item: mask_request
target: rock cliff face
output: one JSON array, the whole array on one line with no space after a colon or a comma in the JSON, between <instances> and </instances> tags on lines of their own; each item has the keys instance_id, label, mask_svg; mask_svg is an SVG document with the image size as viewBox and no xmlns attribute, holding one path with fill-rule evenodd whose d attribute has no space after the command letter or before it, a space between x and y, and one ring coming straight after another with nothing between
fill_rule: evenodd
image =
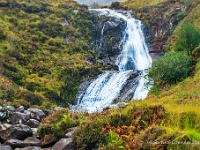
<instances>
[{"instance_id":1,"label":"rock cliff face","mask_svg":"<svg viewBox=\"0 0 200 150\"><path fill-rule=\"evenodd\" d=\"M122 49L122 45L121 40L122 42L124 35L125 37L126 22L123 20L118 18L112 17L102 16L98 16L98 15L94 13L93 17L94 27L94 36L93 34L94 39L94 43L95 49L96 51L99 55L98 59L102 62L112 66L113 67L115 66L115 62L119 54L121 49Z\"/></svg>"}]
</instances>

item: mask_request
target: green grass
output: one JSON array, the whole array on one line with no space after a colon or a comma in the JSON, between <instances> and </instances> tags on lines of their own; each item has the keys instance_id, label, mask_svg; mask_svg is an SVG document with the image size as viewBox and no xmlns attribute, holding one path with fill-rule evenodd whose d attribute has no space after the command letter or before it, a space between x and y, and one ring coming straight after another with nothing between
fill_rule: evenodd
<instances>
[{"instance_id":1,"label":"green grass","mask_svg":"<svg viewBox=\"0 0 200 150\"><path fill-rule=\"evenodd\" d=\"M156 5L163 2L168 1L166 0L150 0L152 1L148 0L128 0L125 2L120 3L123 5L121 6L128 7L128 9L132 8L139 9L147 7Z\"/></svg>"}]
</instances>

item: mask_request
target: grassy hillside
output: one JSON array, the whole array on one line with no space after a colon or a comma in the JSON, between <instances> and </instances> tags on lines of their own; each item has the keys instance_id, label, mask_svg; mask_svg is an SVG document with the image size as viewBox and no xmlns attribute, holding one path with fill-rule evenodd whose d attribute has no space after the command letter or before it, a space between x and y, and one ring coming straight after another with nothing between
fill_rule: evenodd
<instances>
[{"instance_id":1,"label":"grassy hillside","mask_svg":"<svg viewBox=\"0 0 200 150\"><path fill-rule=\"evenodd\" d=\"M91 65L85 62L87 57L90 57L94 49L89 46L92 41L92 26L90 13L88 11L86 6L81 6L72 1L58 0L45 1L41 0L32 0L34 1L21 0L9 1L5 0L0 2L0 84L0 99L13 102L20 104L26 102L33 105L40 105L47 106L57 104L64 104L73 103L76 91L84 76L89 76L99 73L97 65Z\"/></svg>"}]
</instances>

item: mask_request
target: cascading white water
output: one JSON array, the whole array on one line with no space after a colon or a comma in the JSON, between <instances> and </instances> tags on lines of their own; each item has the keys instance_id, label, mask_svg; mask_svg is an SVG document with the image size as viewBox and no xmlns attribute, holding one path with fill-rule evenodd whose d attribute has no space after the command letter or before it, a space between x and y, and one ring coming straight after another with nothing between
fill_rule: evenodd
<instances>
[{"instance_id":1,"label":"cascading white water","mask_svg":"<svg viewBox=\"0 0 200 150\"><path fill-rule=\"evenodd\" d=\"M138 20L131 17L131 15L125 15L109 9L96 9L92 11L98 11L99 15L103 15L112 17L121 18L127 22L127 26L125 32L126 32L125 36L122 41L123 47L121 53L118 57L116 64L120 71L107 71L102 74L98 76L98 78L91 83L85 92L80 94L78 98L78 104L72 107L72 110L77 111L86 111L90 113L97 111L102 111L106 107L112 104L113 100L118 97L126 82L133 71L137 70L141 71L140 79L137 87L134 94L133 99L144 99L147 95L149 90L145 85L147 81L144 77L146 73L145 69L150 69L152 60L148 53L148 49L145 42L144 36L141 29L141 21ZM103 37L103 31L105 26L104 25L101 33Z\"/></svg>"}]
</instances>

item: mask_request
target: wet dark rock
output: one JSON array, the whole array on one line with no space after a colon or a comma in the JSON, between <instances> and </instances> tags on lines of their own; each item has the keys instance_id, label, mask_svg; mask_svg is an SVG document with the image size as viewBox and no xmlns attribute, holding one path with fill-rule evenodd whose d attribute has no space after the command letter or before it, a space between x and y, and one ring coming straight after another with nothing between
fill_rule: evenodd
<instances>
[{"instance_id":1,"label":"wet dark rock","mask_svg":"<svg viewBox=\"0 0 200 150\"><path fill-rule=\"evenodd\" d=\"M15 111L17 112L24 113L25 109L24 110L24 106L22 106L18 107Z\"/></svg>"},{"instance_id":2,"label":"wet dark rock","mask_svg":"<svg viewBox=\"0 0 200 150\"><path fill-rule=\"evenodd\" d=\"M115 18L112 20L106 21L104 24L104 26L103 33L107 31L108 30L110 30L117 27L121 24L122 21L119 19ZM122 25L120 26L122 27ZM124 29L122 29L122 30L123 30Z\"/></svg>"},{"instance_id":3,"label":"wet dark rock","mask_svg":"<svg viewBox=\"0 0 200 150\"><path fill-rule=\"evenodd\" d=\"M21 140L15 139L11 139L7 141L6 140L5 145L9 145L13 148L21 148L29 146L29 143L25 142Z\"/></svg>"},{"instance_id":4,"label":"wet dark rock","mask_svg":"<svg viewBox=\"0 0 200 150\"><path fill-rule=\"evenodd\" d=\"M114 63L117 58L118 54L120 53L121 47L121 42L125 34L125 30L127 25L125 21L123 19L115 18L117 17L98 16L98 12L96 15L94 12L94 21L93 21L95 25L94 38L94 44L96 48L96 52L100 54L101 55L97 56L99 59L103 60L104 64L108 64L111 66L115 66L115 63Z\"/></svg>"},{"instance_id":5,"label":"wet dark rock","mask_svg":"<svg viewBox=\"0 0 200 150\"><path fill-rule=\"evenodd\" d=\"M132 91L135 91L138 85L140 77L139 76L140 72L138 71L134 72L132 72L130 76L129 77L129 78L124 86L125 88L122 89L120 93L120 94L117 99L115 99L113 103L115 104L116 103L121 102L128 101L132 99L134 95L134 92Z\"/></svg>"},{"instance_id":6,"label":"wet dark rock","mask_svg":"<svg viewBox=\"0 0 200 150\"><path fill-rule=\"evenodd\" d=\"M72 138L63 138L61 139L53 145L52 149L55 150L74 150L74 146Z\"/></svg>"},{"instance_id":7,"label":"wet dark rock","mask_svg":"<svg viewBox=\"0 0 200 150\"><path fill-rule=\"evenodd\" d=\"M23 113L17 112L13 113L10 117L10 122L11 124L15 124L26 123L30 117L29 116L29 115Z\"/></svg>"},{"instance_id":8,"label":"wet dark rock","mask_svg":"<svg viewBox=\"0 0 200 150\"><path fill-rule=\"evenodd\" d=\"M27 121L26 125L27 125L32 128L37 128L40 124L40 122L34 119L31 119Z\"/></svg>"},{"instance_id":9,"label":"wet dark rock","mask_svg":"<svg viewBox=\"0 0 200 150\"><path fill-rule=\"evenodd\" d=\"M26 142L30 144L30 146L42 146L41 141L35 137L29 137L25 139L24 142Z\"/></svg>"},{"instance_id":10,"label":"wet dark rock","mask_svg":"<svg viewBox=\"0 0 200 150\"><path fill-rule=\"evenodd\" d=\"M28 112L30 112L30 117L31 119L35 119L39 121L41 121L44 117L45 119L45 115L46 116L42 110L35 108L30 108L29 107Z\"/></svg>"},{"instance_id":11,"label":"wet dark rock","mask_svg":"<svg viewBox=\"0 0 200 150\"><path fill-rule=\"evenodd\" d=\"M24 140L26 138L32 136L32 131L30 127L26 125L20 124L16 125L11 126L5 130L0 131L0 142L3 143L7 141L7 140L14 139Z\"/></svg>"},{"instance_id":12,"label":"wet dark rock","mask_svg":"<svg viewBox=\"0 0 200 150\"><path fill-rule=\"evenodd\" d=\"M13 150L12 147L11 147L8 145L0 145L0 150Z\"/></svg>"}]
</instances>

